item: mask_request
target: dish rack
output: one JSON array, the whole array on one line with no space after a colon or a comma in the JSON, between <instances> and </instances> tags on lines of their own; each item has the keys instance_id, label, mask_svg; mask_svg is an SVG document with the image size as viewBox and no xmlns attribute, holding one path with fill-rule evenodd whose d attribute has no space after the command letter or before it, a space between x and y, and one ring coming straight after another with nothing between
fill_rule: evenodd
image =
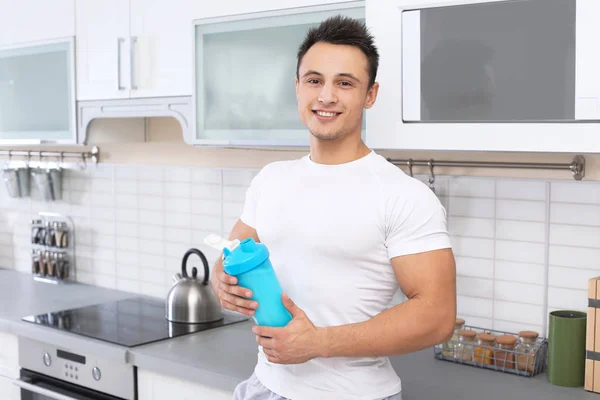
<instances>
[{"instance_id":1,"label":"dish rack","mask_svg":"<svg viewBox=\"0 0 600 400\"><path fill-rule=\"evenodd\" d=\"M460 364L527 377L532 377L546 370L547 366L548 342L546 338L537 337L533 353L525 353L514 350L507 350L475 343L470 343L452 339L447 342L434 346L434 355L436 359ZM488 333L496 336L505 335L511 335L518 337L516 333L465 325L463 329L467 330L472 330L478 333ZM501 352L506 353L500 358L495 355ZM468 359L470 354L475 354L473 360ZM456 347L459 343L464 347L461 349Z\"/></svg>"},{"instance_id":2,"label":"dish rack","mask_svg":"<svg viewBox=\"0 0 600 400\"><path fill-rule=\"evenodd\" d=\"M71 218L55 213L40 212L35 220L31 220L31 243L32 247L31 260L31 266L33 279L38 281L55 284L72 282L76 280L75 271L75 233L74 224Z\"/></svg>"}]
</instances>

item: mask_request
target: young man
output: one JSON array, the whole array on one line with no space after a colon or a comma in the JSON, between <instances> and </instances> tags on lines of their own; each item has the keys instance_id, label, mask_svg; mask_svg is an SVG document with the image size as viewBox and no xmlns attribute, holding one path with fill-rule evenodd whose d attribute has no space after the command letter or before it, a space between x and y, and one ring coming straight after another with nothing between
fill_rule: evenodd
<instances>
[{"instance_id":1,"label":"young man","mask_svg":"<svg viewBox=\"0 0 600 400\"><path fill-rule=\"evenodd\" d=\"M294 318L285 328L252 327L259 345L258 362L254 374L236 388L234 399L284 399L400 399L401 383L387 357L417 351L448 340L452 334L456 315L455 264L446 228L445 211L435 195L422 183L410 177L368 148L361 139L362 112L375 104L379 85L375 81L378 63L378 54L371 37L361 22L336 16L309 31L298 52L296 87L299 116L310 132L310 154L299 160L272 163L263 168L251 183L241 217L232 230L230 238L253 238L264 243L270 251L272 263L285 293L282 300ZM252 295L249 290L238 286L235 278L224 273L218 261L212 283L224 308L250 315L261 305L249 300ZM389 302L399 286L410 300L389 309Z\"/></svg>"}]
</instances>

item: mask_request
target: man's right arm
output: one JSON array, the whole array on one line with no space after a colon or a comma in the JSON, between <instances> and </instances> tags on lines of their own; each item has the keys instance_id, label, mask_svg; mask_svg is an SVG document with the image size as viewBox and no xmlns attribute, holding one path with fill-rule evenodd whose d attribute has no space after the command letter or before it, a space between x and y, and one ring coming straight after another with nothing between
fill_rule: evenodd
<instances>
[{"instance_id":1,"label":"man's right arm","mask_svg":"<svg viewBox=\"0 0 600 400\"><path fill-rule=\"evenodd\" d=\"M237 278L224 273L221 256L214 265L211 281L211 284L215 293L219 299L223 308L250 316L254 315L256 307L259 305L254 301L247 300L252 296L251 290L237 286ZM229 240L237 239L241 241L252 237L256 242L260 242L256 230L242 222L239 218L229 235Z\"/></svg>"}]
</instances>

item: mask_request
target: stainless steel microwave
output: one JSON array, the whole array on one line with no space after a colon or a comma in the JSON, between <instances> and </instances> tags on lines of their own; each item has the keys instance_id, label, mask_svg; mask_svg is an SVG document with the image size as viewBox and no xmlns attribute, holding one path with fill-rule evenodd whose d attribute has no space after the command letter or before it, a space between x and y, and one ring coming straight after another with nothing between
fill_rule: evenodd
<instances>
[{"instance_id":1,"label":"stainless steel microwave","mask_svg":"<svg viewBox=\"0 0 600 400\"><path fill-rule=\"evenodd\" d=\"M600 116L600 0L397 0L402 17L402 119L404 123L531 123L599 123Z\"/></svg>"}]
</instances>

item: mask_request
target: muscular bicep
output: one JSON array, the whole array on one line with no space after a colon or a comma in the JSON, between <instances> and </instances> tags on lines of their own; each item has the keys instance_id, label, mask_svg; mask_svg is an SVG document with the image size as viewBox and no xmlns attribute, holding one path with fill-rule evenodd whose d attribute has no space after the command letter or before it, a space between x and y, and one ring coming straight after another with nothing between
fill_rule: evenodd
<instances>
[{"instance_id":1,"label":"muscular bicep","mask_svg":"<svg viewBox=\"0 0 600 400\"><path fill-rule=\"evenodd\" d=\"M395 257L391 260L394 271L399 284L405 295L410 299L416 297L438 305L442 304L453 307L455 313L456 305L456 270L454 256L452 250L448 248L420 253Z\"/></svg>"},{"instance_id":2,"label":"muscular bicep","mask_svg":"<svg viewBox=\"0 0 600 400\"><path fill-rule=\"evenodd\" d=\"M229 236L229 240L238 239L241 241L248 238L253 238L256 242L260 242L258 235L256 230L250 226L246 224L240 219L238 219L231 232Z\"/></svg>"}]
</instances>

